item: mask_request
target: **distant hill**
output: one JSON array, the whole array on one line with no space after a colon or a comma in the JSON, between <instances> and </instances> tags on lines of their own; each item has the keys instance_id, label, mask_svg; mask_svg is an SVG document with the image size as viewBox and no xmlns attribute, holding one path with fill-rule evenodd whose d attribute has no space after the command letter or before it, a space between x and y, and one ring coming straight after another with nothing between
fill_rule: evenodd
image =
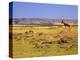
<instances>
[{"instance_id":1,"label":"distant hill","mask_svg":"<svg viewBox=\"0 0 80 60\"><path fill-rule=\"evenodd\" d=\"M15 18L12 20L11 18L10 21L9 19L10 25L13 20L13 24L18 25L60 25L62 20L63 19L50 19L44 18L46 19L36 18ZM64 21L70 24L75 25L73 24L77 25L78 24L78 20L68 19L64 19Z\"/></svg>"}]
</instances>

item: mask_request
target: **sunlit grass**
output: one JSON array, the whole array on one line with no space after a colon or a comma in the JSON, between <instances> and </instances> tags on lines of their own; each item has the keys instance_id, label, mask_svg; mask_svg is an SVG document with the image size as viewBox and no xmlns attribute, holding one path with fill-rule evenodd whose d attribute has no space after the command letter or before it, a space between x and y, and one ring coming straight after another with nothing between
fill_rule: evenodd
<instances>
[{"instance_id":1,"label":"sunlit grass","mask_svg":"<svg viewBox=\"0 0 80 60\"><path fill-rule=\"evenodd\" d=\"M70 30L66 29L65 28L60 26L60 27L58 26L54 27L56 26L48 27L49 26L45 27L34 27L36 26L31 27L25 26L27 27L19 27L21 26L17 27L19 26L15 27L13 25L13 56L14 58L19 57L29 57L44 56L49 56L53 55L51 56L60 55L65 55L76 54L78 53L77 48L78 42L77 35L78 37L77 33L78 35L77 30L77 26L72 26ZM66 37L65 36L70 38L63 38L66 39L68 43L62 43L62 41L60 45L58 42L59 41L61 41L61 38ZM46 44L46 43L42 45L43 44L40 44L44 42L52 42L52 44ZM40 47L37 47L34 45L32 44L36 44ZM33 32L28 32L31 31ZM29 33L24 33L27 32ZM44 46L47 45L49 46ZM42 35L39 35L40 34Z\"/></svg>"}]
</instances>

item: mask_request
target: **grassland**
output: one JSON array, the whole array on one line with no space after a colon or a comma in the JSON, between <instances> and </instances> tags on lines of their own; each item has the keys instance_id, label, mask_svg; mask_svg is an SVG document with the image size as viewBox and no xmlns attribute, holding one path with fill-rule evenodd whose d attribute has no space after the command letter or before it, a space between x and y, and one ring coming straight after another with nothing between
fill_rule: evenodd
<instances>
[{"instance_id":1,"label":"grassland","mask_svg":"<svg viewBox=\"0 0 80 60\"><path fill-rule=\"evenodd\" d=\"M13 58L22 57L32 57L47 56L51 56L66 55L77 54L78 52L78 37L77 26L71 26L70 31L67 27L67 29L64 28L64 26L43 26L45 27L41 26L37 27L36 25L36 27L34 26L30 27L32 26L13 26L13 28L12 32L9 33L13 33L13 37L12 35L13 41L13 47L12 45L13 49ZM10 40L12 40L11 38Z\"/></svg>"}]
</instances>

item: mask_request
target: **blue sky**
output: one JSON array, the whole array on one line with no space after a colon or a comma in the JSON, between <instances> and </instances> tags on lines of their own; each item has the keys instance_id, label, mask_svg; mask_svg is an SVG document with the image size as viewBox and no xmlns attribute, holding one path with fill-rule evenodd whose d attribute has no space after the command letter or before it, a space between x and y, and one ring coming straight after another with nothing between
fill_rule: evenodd
<instances>
[{"instance_id":1,"label":"blue sky","mask_svg":"<svg viewBox=\"0 0 80 60\"><path fill-rule=\"evenodd\" d=\"M44 18L57 19L61 19L63 17L65 19L77 19L78 17L78 7L75 5L65 5L51 4L46 4L38 3L40 4L36 3L22 2L13 2L13 18Z\"/></svg>"}]
</instances>

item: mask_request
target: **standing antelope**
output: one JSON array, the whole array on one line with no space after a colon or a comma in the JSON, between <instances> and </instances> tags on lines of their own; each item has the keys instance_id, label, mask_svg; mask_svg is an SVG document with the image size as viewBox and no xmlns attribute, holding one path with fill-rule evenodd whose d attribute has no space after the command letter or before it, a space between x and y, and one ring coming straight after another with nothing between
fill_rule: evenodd
<instances>
[{"instance_id":1,"label":"standing antelope","mask_svg":"<svg viewBox=\"0 0 80 60\"><path fill-rule=\"evenodd\" d=\"M64 24L65 28L65 30L67 26L70 30L70 25L62 20L62 22L60 23Z\"/></svg>"}]
</instances>

